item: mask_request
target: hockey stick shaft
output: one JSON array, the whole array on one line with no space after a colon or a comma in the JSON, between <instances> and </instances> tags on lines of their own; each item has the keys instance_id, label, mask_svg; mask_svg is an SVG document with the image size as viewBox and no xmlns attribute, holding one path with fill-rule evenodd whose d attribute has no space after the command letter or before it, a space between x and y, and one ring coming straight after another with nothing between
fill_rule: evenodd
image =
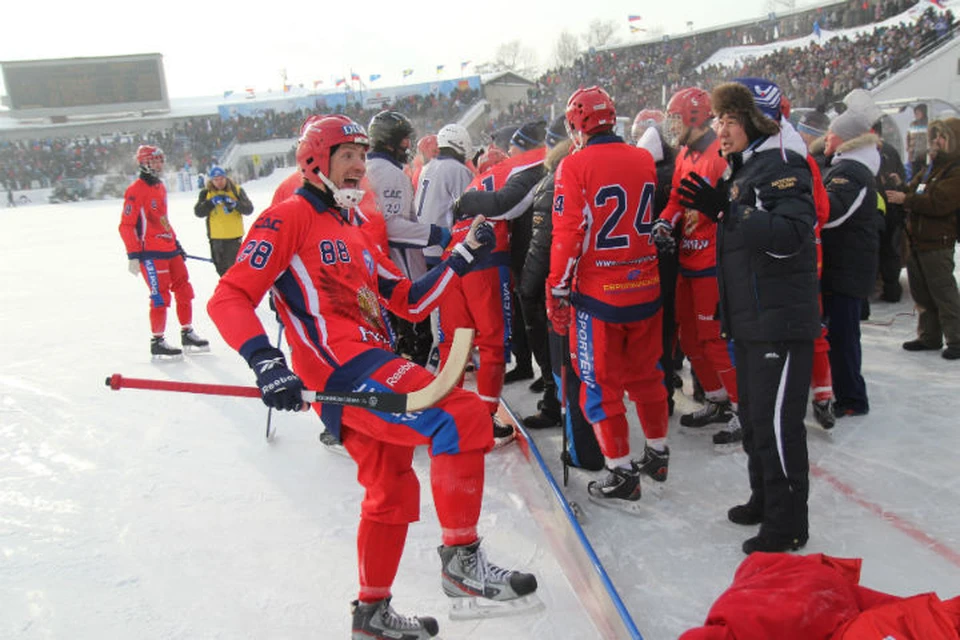
<instances>
[{"instance_id":1,"label":"hockey stick shaft","mask_svg":"<svg viewBox=\"0 0 960 640\"><path fill-rule=\"evenodd\" d=\"M265 436L267 440L270 440L273 434L272 423L272 412L273 408L271 405L268 409L266 423ZM281 348L281 344L284 327L283 323L279 323L279 328L277 342L277 349Z\"/></svg>"},{"instance_id":2,"label":"hockey stick shaft","mask_svg":"<svg viewBox=\"0 0 960 640\"><path fill-rule=\"evenodd\" d=\"M422 410L432 406L441 400L458 384L468 360L473 336L473 329L456 329L446 364L432 381L421 389L407 393L385 392L333 392L303 391L304 402L353 406L390 413L408 413ZM120 374L114 374L106 379L106 385L115 390L126 388L257 398L261 397L259 389L255 387L133 378L124 377Z\"/></svg>"},{"instance_id":3,"label":"hockey stick shaft","mask_svg":"<svg viewBox=\"0 0 960 640\"><path fill-rule=\"evenodd\" d=\"M185 254L185 258L201 261L212 263L215 261L213 259L189 254Z\"/></svg>"}]
</instances>

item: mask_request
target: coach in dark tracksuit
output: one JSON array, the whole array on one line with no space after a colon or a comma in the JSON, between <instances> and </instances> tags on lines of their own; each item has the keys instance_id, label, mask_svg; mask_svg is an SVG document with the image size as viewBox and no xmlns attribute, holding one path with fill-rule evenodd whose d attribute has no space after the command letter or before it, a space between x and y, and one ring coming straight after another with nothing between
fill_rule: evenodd
<instances>
[{"instance_id":1,"label":"coach in dark tracksuit","mask_svg":"<svg viewBox=\"0 0 960 640\"><path fill-rule=\"evenodd\" d=\"M814 227L816 220L811 181L804 142L786 121L780 121L780 90L773 84L757 78L717 86L712 93L713 110L718 116L721 150L731 169L715 188L691 173L680 185L681 203L719 221L717 237L717 259L722 335L734 341L744 450L747 454L751 496L748 503L731 508L728 519L740 525L761 525L758 535L743 542L743 552L780 552L804 547L808 537L809 470L804 420L812 370L813 342L820 332Z\"/></svg>"},{"instance_id":2,"label":"coach in dark tracksuit","mask_svg":"<svg viewBox=\"0 0 960 640\"><path fill-rule=\"evenodd\" d=\"M869 406L866 385L861 373L862 360L860 323L862 301L872 294L879 263L880 223L875 175L879 172L881 159L878 147L878 137L870 132L870 123L866 118L849 110L832 121L826 137L826 153L830 160L829 167L822 177L830 202L830 216L822 231L823 269L821 282L824 316L828 329L829 354L835 399L833 410L835 417L868 414Z\"/></svg>"}]
</instances>

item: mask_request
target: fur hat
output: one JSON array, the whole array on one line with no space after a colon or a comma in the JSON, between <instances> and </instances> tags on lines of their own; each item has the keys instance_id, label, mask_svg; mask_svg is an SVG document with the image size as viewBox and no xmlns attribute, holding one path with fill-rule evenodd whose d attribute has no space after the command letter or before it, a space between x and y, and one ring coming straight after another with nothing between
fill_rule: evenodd
<instances>
[{"instance_id":1,"label":"fur hat","mask_svg":"<svg viewBox=\"0 0 960 640\"><path fill-rule=\"evenodd\" d=\"M867 118L863 114L848 109L842 114L836 117L830 124L829 131L837 136L844 141L848 141L870 132L871 125Z\"/></svg>"},{"instance_id":2,"label":"fur hat","mask_svg":"<svg viewBox=\"0 0 960 640\"><path fill-rule=\"evenodd\" d=\"M747 86L738 82L731 82L719 85L713 89L711 96L713 111L718 117L725 114L736 115L740 118L748 137L752 141L764 136L776 135L780 129L779 123L768 117L758 108L754 94ZM777 100L777 110L779 113L779 100Z\"/></svg>"}]
</instances>

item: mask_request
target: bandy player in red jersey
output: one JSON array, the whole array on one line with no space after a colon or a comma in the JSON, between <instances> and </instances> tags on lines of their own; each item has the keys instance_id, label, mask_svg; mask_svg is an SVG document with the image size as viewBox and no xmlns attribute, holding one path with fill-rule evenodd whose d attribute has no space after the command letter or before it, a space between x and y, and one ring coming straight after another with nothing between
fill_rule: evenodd
<instances>
[{"instance_id":1,"label":"bandy player in red jersey","mask_svg":"<svg viewBox=\"0 0 960 640\"><path fill-rule=\"evenodd\" d=\"M159 147L141 144L136 153L141 175L127 189L124 196L124 205L119 231L127 253L129 270L134 275L142 275L150 291L151 355L156 358L182 356L182 350L168 344L163 337L172 293L176 300L176 311L181 327L181 343L184 348L195 350L207 350L210 344L192 329L192 301L194 294L184 259L184 254L167 216L167 193L161 178L164 165L164 153Z\"/></svg>"},{"instance_id":2,"label":"bandy player in red jersey","mask_svg":"<svg viewBox=\"0 0 960 640\"><path fill-rule=\"evenodd\" d=\"M485 245L476 240L482 219L449 257L416 281L409 281L356 223L355 208L359 202L369 140L362 126L342 118L325 118L309 127L299 141L296 161L305 181L294 196L264 211L249 231L236 264L221 279L207 309L225 340L243 356L255 373L265 404L281 410L302 410L301 390L408 392L420 389L433 379L425 369L392 353L381 307L414 321L425 318L437 303L451 279L466 272L483 254ZM400 415L346 406L315 406L327 428L338 435L358 467L358 479L365 489L358 535L360 596L353 604L353 637L426 639L436 635L438 626L435 618L399 616L391 606L391 589L401 558L409 524L419 518L420 487L412 466L414 447L427 444L431 458L431 487L444 542L439 549L443 591L452 598L481 598L489 604L512 600L517 606L535 599L535 576L503 569L486 560L476 531L484 485L484 455L493 445L491 419L475 394L456 389L429 410ZM271 290L292 351L292 372L281 351L271 345L254 310L267 291Z\"/></svg>"},{"instance_id":3,"label":"bandy player in red jersey","mask_svg":"<svg viewBox=\"0 0 960 640\"><path fill-rule=\"evenodd\" d=\"M668 416L666 393L658 364L661 353L662 316L657 257L651 234L656 177L654 158L645 150L627 144L612 132L617 120L613 101L604 90L596 86L576 91L566 103L567 126L578 150L563 160L556 171L553 213L553 241L546 290L548 315L556 334L572 333L570 350L582 381L580 402L586 419L592 423L609 472L605 479L588 483L589 498L601 504L630 510L641 497L640 476L642 472L661 482L666 479L669 453L666 443ZM631 460L624 390L634 402L647 442L640 460Z\"/></svg>"},{"instance_id":4,"label":"bandy player in red jersey","mask_svg":"<svg viewBox=\"0 0 960 640\"><path fill-rule=\"evenodd\" d=\"M724 430L714 435L714 443L723 446L739 443L742 434L736 412L738 398L735 367L729 343L720 336L720 322L717 313L719 301L716 255L716 224L698 212L681 206L677 190L682 179L693 171L714 185L727 169L726 161L719 154L719 139L709 124L712 118L710 95L700 88L684 88L675 93L668 104L665 131L669 143L677 149L672 189L668 202L654 228L654 237L661 251L672 252L675 248L673 228L680 226L679 269L676 291L676 315L681 349L688 358L705 392L706 402L704 407L679 419L682 426L700 428L713 423L727 423Z\"/></svg>"}]
</instances>

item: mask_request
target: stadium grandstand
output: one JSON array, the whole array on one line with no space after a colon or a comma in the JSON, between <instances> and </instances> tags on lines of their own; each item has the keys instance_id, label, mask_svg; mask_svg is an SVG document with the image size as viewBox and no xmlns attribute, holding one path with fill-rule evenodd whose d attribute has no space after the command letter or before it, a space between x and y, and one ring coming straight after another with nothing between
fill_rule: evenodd
<instances>
[{"instance_id":1,"label":"stadium grandstand","mask_svg":"<svg viewBox=\"0 0 960 640\"><path fill-rule=\"evenodd\" d=\"M420 136L453 121L463 123L480 142L488 142L497 130L561 112L567 96L579 86L601 84L615 97L619 114L631 116L642 108L660 108L677 88L694 85L706 88L735 76L764 76L782 86L795 107L831 108L853 89L872 89L956 41L954 14L933 3L910 0L851 0L629 45L584 52L568 67L550 69L532 80L510 72L448 80L440 88L436 83L365 91L361 85L337 93L252 96L238 95L183 99L168 99L160 54L133 55L114 58L2 63L7 94L0 112L0 184L10 201L46 201L46 196L31 198L30 191L49 190L64 179L84 181L92 198L106 192L104 185L134 176L133 152L140 143L158 144L166 151L168 172L176 172L172 188L190 190L213 163L224 164L241 181L270 173L276 166L288 166L300 125L307 116L319 112L343 112L363 124L384 107L410 115ZM93 65L73 77L77 90L69 94L52 91L67 64ZM148 78L134 92L119 80L134 71ZM41 79L33 94L17 93L17 78ZM114 91L84 89L77 77L101 88L109 79Z\"/></svg>"}]
</instances>

